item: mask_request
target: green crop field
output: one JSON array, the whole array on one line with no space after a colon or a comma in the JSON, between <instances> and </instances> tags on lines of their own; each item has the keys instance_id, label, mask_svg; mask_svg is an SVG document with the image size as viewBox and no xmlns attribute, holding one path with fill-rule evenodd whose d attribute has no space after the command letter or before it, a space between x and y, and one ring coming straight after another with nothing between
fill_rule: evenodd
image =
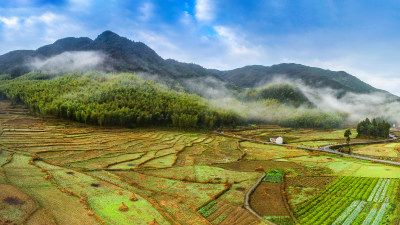
<instances>
[{"instance_id":1,"label":"green crop field","mask_svg":"<svg viewBox=\"0 0 400 225\"><path fill-rule=\"evenodd\" d=\"M395 222L397 218L395 212L398 212L397 206L398 198L399 179L383 178L341 177L318 194L299 206L295 210L295 215L300 224L388 224Z\"/></svg>"}]
</instances>

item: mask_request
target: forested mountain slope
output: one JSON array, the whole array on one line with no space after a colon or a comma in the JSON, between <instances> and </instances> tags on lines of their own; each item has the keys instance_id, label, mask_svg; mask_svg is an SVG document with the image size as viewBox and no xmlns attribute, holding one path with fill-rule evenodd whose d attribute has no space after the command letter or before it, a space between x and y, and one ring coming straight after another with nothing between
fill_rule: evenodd
<instances>
[{"instance_id":1,"label":"forested mountain slope","mask_svg":"<svg viewBox=\"0 0 400 225\"><path fill-rule=\"evenodd\" d=\"M289 63L284 63L271 66L263 66L259 65L247 66L232 70L220 72L220 75L223 79L231 83L240 87L250 88L264 85L269 82L273 81L277 79L281 81L294 82L299 81L310 87L319 88L323 88L327 87L345 92L363 93L382 92L390 94L392 97L396 97L387 92L376 88L343 71L332 71L314 67L310 67L299 64Z\"/></svg>"},{"instance_id":2,"label":"forested mountain slope","mask_svg":"<svg viewBox=\"0 0 400 225\"><path fill-rule=\"evenodd\" d=\"M273 83L266 86L258 88L252 89L247 94L249 100L254 99L258 100L267 99L274 99L283 104L290 104L294 106L298 107L302 105L312 107L313 105L312 103L299 88L292 84L278 83Z\"/></svg>"},{"instance_id":3,"label":"forested mountain slope","mask_svg":"<svg viewBox=\"0 0 400 225\"><path fill-rule=\"evenodd\" d=\"M113 125L134 127L139 126L170 126L188 128L205 128L209 129L225 125L232 126L238 122L238 118L232 113L213 109L206 104L205 100L198 96L173 90L165 84L152 81L145 80L133 74L124 73L118 74L108 74L100 72L89 72L85 73L73 73L56 76L40 73L30 73L11 80L2 80L0 87L0 97L5 97L15 102L25 103L32 111L44 115L52 115L81 122L101 125Z\"/></svg>"},{"instance_id":4,"label":"forested mountain slope","mask_svg":"<svg viewBox=\"0 0 400 225\"><path fill-rule=\"evenodd\" d=\"M16 78L6 75L0 75L0 98L6 98L15 103L24 103L30 108L31 112L44 116L50 115L86 123L111 126L144 127L154 126L214 129L218 127L233 127L237 125L245 125L249 123L271 123L285 126L298 127L331 128L340 126L346 115L338 113L324 112L316 108L299 107L288 103L282 98L288 98L294 103L308 100L297 97L302 92L294 93L295 89L286 85L269 87L258 90L253 94L244 92L239 95L243 98L228 97L209 99L185 92L179 84L145 79L131 73L108 73L93 71L94 72L58 74L39 72L32 72Z\"/></svg>"}]
</instances>

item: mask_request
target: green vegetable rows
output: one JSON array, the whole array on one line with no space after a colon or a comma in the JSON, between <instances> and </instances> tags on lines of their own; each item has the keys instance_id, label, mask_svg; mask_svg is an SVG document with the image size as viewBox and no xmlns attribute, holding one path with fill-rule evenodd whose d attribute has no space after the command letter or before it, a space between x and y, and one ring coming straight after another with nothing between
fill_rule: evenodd
<instances>
[{"instance_id":1,"label":"green vegetable rows","mask_svg":"<svg viewBox=\"0 0 400 225\"><path fill-rule=\"evenodd\" d=\"M217 204L217 201L212 201L197 211L200 213L200 214L206 218L217 210L217 209L213 207Z\"/></svg>"},{"instance_id":2,"label":"green vegetable rows","mask_svg":"<svg viewBox=\"0 0 400 225\"><path fill-rule=\"evenodd\" d=\"M322 224L361 224L365 225L370 224L381 224L384 218L389 219L393 210L387 210L392 205L388 202L397 200L397 190L399 186L399 179L366 178L356 177L341 177L312 198L305 202L295 209L295 215L300 224L311 224L315 225Z\"/></svg>"}]
</instances>

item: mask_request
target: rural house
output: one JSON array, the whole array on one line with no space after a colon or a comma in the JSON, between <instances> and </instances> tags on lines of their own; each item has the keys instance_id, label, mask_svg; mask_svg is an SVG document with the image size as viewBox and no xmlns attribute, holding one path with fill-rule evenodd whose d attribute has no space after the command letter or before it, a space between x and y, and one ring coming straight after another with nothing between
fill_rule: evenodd
<instances>
[{"instance_id":1,"label":"rural house","mask_svg":"<svg viewBox=\"0 0 400 225\"><path fill-rule=\"evenodd\" d=\"M283 138L279 136L273 136L270 138L270 142L279 144L283 144Z\"/></svg>"}]
</instances>

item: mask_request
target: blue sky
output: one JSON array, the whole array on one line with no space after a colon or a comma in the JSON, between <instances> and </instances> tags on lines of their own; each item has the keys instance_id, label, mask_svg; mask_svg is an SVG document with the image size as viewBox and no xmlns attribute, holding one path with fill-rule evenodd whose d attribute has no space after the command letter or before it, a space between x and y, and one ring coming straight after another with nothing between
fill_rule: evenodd
<instances>
[{"instance_id":1,"label":"blue sky","mask_svg":"<svg viewBox=\"0 0 400 225\"><path fill-rule=\"evenodd\" d=\"M344 70L374 86L400 95L400 1L354 0L250 0L245 1L233 0L195 0L187 1L165 0L134 1L121 0L0 0L0 55L15 49L34 49L64 37L79 37L86 36L93 39L104 30L111 30L132 40L144 42L164 58L172 58L180 61L196 63L208 68L231 69L253 64L270 65L285 62L292 62L334 70Z\"/></svg>"}]
</instances>

